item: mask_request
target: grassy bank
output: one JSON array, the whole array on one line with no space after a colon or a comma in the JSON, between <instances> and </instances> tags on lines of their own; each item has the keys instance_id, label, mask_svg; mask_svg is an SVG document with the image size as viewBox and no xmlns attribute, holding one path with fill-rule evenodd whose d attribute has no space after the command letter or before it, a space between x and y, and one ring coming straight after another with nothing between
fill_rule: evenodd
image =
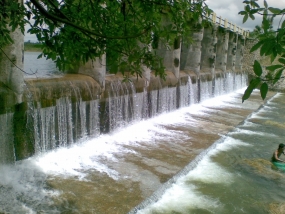
<instances>
[{"instance_id":1,"label":"grassy bank","mask_svg":"<svg viewBox=\"0 0 285 214\"><path fill-rule=\"evenodd\" d=\"M34 43L26 42L24 44L24 51L37 52L41 52L42 50L42 44L38 43Z\"/></svg>"}]
</instances>

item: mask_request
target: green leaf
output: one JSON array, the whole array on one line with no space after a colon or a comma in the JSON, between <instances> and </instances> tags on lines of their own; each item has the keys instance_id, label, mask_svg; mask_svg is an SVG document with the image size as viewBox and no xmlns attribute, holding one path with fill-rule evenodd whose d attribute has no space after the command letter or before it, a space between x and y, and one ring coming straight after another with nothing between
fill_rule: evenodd
<instances>
[{"instance_id":1,"label":"green leaf","mask_svg":"<svg viewBox=\"0 0 285 214\"><path fill-rule=\"evenodd\" d=\"M263 16L262 27L264 30L264 32L267 32L270 27L270 22L267 18L267 16L265 13Z\"/></svg>"},{"instance_id":2,"label":"green leaf","mask_svg":"<svg viewBox=\"0 0 285 214\"><path fill-rule=\"evenodd\" d=\"M38 55L37 59L42 58L42 55L44 54L39 54L41 55Z\"/></svg>"},{"instance_id":3,"label":"green leaf","mask_svg":"<svg viewBox=\"0 0 285 214\"><path fill-rule=\"evenodd\" d=\"M268 5L266 0L264 0L264 4L265 8L268 8Z\"/></svg>"},{"instance_id":4,"label":"green leaf","mask_svg":"<svg viewBox=\"0 0 285 214\"><path fill-rule=\"evenodd\" d=\"M252 20L256 20L255 19L254 15L250 14L249 15Z\"/></svg>"},{"instance_id":5,"label":"green leaf","mask_svg":"<svg viewBox=\"0 0 285 214\"><path fill-rule=\"evenodd\" d=\"M268 53L271 48L272 50L272 46L274 43L267 40L260 49L260 54L261 56L265 55L269 55L267 54L265 53Z\"/></svg>"},{"instance_id":6,"label":"green leaf","mask_svg":"<svg viewBox=\"0 0 285 214\"><path fill-rule=\"evenodd\" d=\"M272 66L267 66L266 69L270 71L273 71L282 67L284 66L282 65L270 65Z\"/></svg>"},{"instance_id":7,"label":"green leaf","mask_svg":"<svg viewBox=\"0 0 285 214\"><path fill-rule=\"evenodd\" d=\"M253 65L254 71L254 72L257 76L261 76L262 72L262 68L260 64L256 59L254 62L254 67Z\"/></svg>"},{"instance_id":8,"label":"green leaf","mask_svg":"<svg viewBox=\"0 0 285 214\"><path fill-rule=\"evenodd\" d=\"M281 9L277 8L269 7L268 10L274 14L280 15L279 14L281 13Z\"/></svg>"},{"instance_id":9,"label":"green leaf","mask_svg":"<svg viewBox=\"0 0 285 214\"><path fill-rule=\"evenodd\" d=\"M258 78L254 79L252 79L249 85L245 91L243 96L242 98L242 102L243 102L249 98L252 92L260 83L260 79Z\"/></svg>"},{"instance_id":10,"label":"green leaf","mask_svg":"<svg viewBox=\"0 0 285 214\"><path fill-rule=\"evenodd\" d=\"M251 9L250 14L254 14L258 12L259 11L261 10L259 9Z\"/></svg>"},{"instance_id":11,"label":"green leaf","mask_svg":"<svg viewBox=\"0 0 285 214\"><path fill-rule=\"evenodd\" d=\"M243 96L242 99L242 103L249 98L253 90L252 86L251 88L250 86L250 84L245 91Z\"/></svg>"},{"instance_id":12,"label":"green leaf","mask_svg":"<svg viewBox=\"0 0 285 214\"><path fill-rule=\"evenodd\" d=\"M277 52L274 48L273 51L270 57L271 61L272 64L273 62L277 56Z\"/></svg>"},{"instance_id":13,"label":"green leaf","mask_svg":"<svg viewBox=\"0 0 285 214\"><path fill-rule=\"evenodd\" d=\"M245 11L241 11L237 14L244 15L248 13Z\"/></svg>"},{"instance_id":14,"label":"green leaf","mask_svg":"<svg viewBox=\"0 0 285 214\"><path fill-rule=\"evenodd\" d=\"M259 4L257 4L255 0L253 1L251 1L251 5L254 7L260 8Z\"/></svg>"},{"instance_id":15,"label":"green leaf","mask_svg":"<svg viewBox=\"0 0 285 214\"><path fill-rule=\"evenodd\" d=\"M260 41L256 44L250 49L250 52L253 52L259 48L264 42L265 41L260 40L262 41Z\"/></svg>"},{"instance_id":16,"label":"green leaf","mask_svg":"<svg viewBox=\"0 0 285 214\"><path fill-rule=\"evenodd\" d=\"M275 75L274 78L273 84L275 84L279 79L280 81L280 78L283 72L283 67L282 69L278 70Z\"/></svg>"},{"instance_id":17,"label":"green leaf","mask_svg":"<svg viewBox=\"0 0 285 214\"><path fill-rule=\"evenodd\" d=\"M285 58L279 58L278 61L283 64L285 64Z\"/></svg>"},{"instance_id":18,"label":"green leaf","mask_svg":"<svg viewBox=\"0 0 285 214\"><path fill-rule=\"evenodd\" d=\"M281 28L285 28L285 19L282 23Z\"/></svg>"},{"instance_id":19,"label":"green leaf","mask_svg":"<svg viewBox=\"0 0 285 214\"><path fill-rule=\"evenodd\" d=\"M260 89L260 93L263 100L265 99L268 91L268 85L265 81L261 86Z\"/></svg>"},{"instance_id":20,"label":"green leaf","mask_svg":"<svg viewBox=\"0 0 285 214\"><path fill-rule=\"evenodd\" d=\"M248 18L248 14L245 14L243 19L243 23L245 23L246 22Z\"/></svg>"}]
</instances>

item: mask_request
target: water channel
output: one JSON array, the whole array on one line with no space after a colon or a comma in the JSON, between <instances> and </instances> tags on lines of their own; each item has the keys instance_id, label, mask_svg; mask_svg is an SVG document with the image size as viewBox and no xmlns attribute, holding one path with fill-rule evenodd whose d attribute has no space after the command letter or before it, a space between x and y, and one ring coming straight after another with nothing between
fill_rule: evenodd
<instances>
[{"instance_id":1,"label":"water channel","mask_svg":"<svg viewBox=\"0 0 285 214\"><path fill-rule=\"evenodd\" d=\"M240 82L235 86L231 84L224 84L225 92L221 89L216 91L217 96L213 98L207 93L202 94L202 102L198 104L190 99L182 103L184 107L177 109L172 108L171 100L164 100L165 103L158 114L154 114L152 118L145 118L138 115L128 124L118 125L109 133L98 135L92 138L83 137L80 142L68 145L49 151L41 150L33 157L11 164L0 164L0 213L14 214L39 213L82 213L111 214L136 213L145 214L232 213L280 213L284 210L285 186L285 174L273 168L269 160L273 152L283 140L285 127L285 94L269 93L269 99L264 104L256 90L251 99L242 104L241 99L245 84L243 75L234 77ZM41 115L51 115L52 109L41 110ZM142 94L137 94L138 103L143 98ZM166 92L175 96L170 87ZM232 81L232 76L228 75L225 80ZM0 119L8 121L9 115ZM206 84L201 86L206 89L210 86ZM118 100L113 102L118 104Z\"/></svg>"},{"instance_id":2,"label":"water channel","mask_svg":"<svg viewBox=\"0 0 285 214\"><path fill-rule=\"evenodd\" d=\"M225 213L284 213L285 185L285 173L274 168L269 160L279 143L284 143L285 118L284 114L285 112L284 103L285 94L278 94L268 101L266 105L253 114L240 125L231 132L219 140L212 146L207 149L201 157L189 164L189 172L178 179L171 187L166 190L164 194L154 201L150 200L147 201L148 205L142 210L134 210L133 213L147 214L194 213Z\"/></svg>"}]
</instances>

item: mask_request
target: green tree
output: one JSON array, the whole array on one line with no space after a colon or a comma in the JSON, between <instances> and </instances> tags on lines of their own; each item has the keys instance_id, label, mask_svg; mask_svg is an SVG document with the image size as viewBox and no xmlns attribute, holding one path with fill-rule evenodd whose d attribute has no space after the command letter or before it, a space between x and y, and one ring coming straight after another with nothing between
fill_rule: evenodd
<instances>
[{"instance_id":1,"label":"green tree","mask_svg":"<svg viewBox=\"0 0 285 214\"><path fill-rule=\"evenodd\" d=\"M13 42L9 33L19 27L24 34L24 25L29 25L29 33L36 35L38 40L43 46L43 52L39 57L43 56L53 60L58 68L63 71L73 69L74 65L78 65L107 53L108 60L111 74L119 72L141 76L141 63L153 69L156 75L164 77L164 68L162 64L162 60L156 55L154 51L150 51L150 44L154 45L159 39L163 39L167 44L172 45L177 38L181 38L189 35L190 28L189 21L197 22L199 18L209 10L202 0L195 1L191 0L60 0L27 0L24 6L16 0L1 0L0 7L0 48ZM167 22L163 22L167 16Z\"/></svg>"},{"instance_id":2,"label":"green tree","mask_svg":"<svg viewBox=\"0 0 285 214\"><path fill-rule=\"evenodd\" d=\"M250 53L259 49L260 53L260 56L265 56L270 57L271 61L271 65L267 66L265 70L263 68L258 60L254 60L253 70L255 75L248 86L242 98L242 102L243 101L249 98L252 92L256 88L260 88L261 97L265 100L268 90L268 85L270 84L274 85L277 81L283 78L282 74L285 68L285 48L284 50L285 42L285 19L284 21L285 8L279 8L269 7L266 0L264 0L262 8L257 2L257 0L243 1L244 5L245 3L244 11L240 11L239 14L243 15L243 22L246 22L250 17L253 21L256 14L262 15L262 22L258 33L256 37L257 43L251 48ZM278 29L274 30L272 28L272 22L278 17L279 19Z\"/></svg>"}]
</instances>

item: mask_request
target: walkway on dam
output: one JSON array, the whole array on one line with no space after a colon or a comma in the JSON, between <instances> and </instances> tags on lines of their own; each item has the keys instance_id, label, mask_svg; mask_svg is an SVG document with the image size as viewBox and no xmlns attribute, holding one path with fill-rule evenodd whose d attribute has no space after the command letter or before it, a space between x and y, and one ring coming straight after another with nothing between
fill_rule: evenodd
<instances>
[{"instance_id":1,"label":"walkway on dam","mask_svg":"<svg viewBox=\"0 0 285 214\"><path fill-rule=\"evenodd\" d=\"M195 112L195 104L190 112L186 107L183 114L183 118L179 118L178 113L168 113L166 122L164 121L159 125L159 131L155 132L156 137L150 137L153 142L149 142L149 139L136 139L143 131L137 126L127 127L124 133L117 134L117 143L120 145L119 150L112 153L112 157L102 156L100 161L110 168L108 174L103 168L100 174L98 171L90 171L86 179L80 179L56 177L51 178L48 182L51 187L63 192L58 200L59 205L65 200L81 213L112 214L120 214L127 213L146 199L152 195L155 191L192 161L196 156L245 120L250 114L258 109L265 102L261 98L259 92L255 91L250 98L243 103L241 101L243 90L233 94L233 96L222 101L220 105L218 101L214 102L210 100L198 105L201 110ZM131 143L121 143L123 140L123 135L135 135ZM276 92L269 92L267 96L267 100L274 96ZM158 116L157 120L161 117L165 121L165 117ZM185 121L179 122L180 119Z\"/></svg>"}]
</instances>

